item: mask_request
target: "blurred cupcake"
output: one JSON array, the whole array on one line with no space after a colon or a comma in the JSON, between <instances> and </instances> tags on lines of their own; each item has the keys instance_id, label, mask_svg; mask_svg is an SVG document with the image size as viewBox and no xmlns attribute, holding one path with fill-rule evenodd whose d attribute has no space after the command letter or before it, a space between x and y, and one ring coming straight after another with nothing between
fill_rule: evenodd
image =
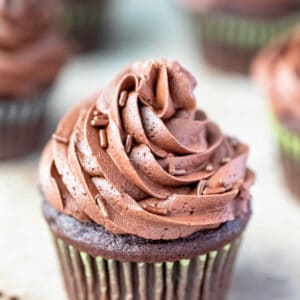
<instances>
[{"instance_id":1,"label":"blurred cupcake","mask_svg":"<svg viewBox=\"0 0 300 300\"><path fill-rule=\"evenodd\" d=\"M80 50L84 51L88 50L92 50L98 47L101 42L105 40L105 34L107 34L107 29L109 21L109 0L63 0L63 23L69 36L78 44Z\"/></svg>"},{"instance_id":2,"label":"blurred cupcake","mask_svg":"<svg viewBox=\"0 0 300 300\"><path fill-rule=\"evenodd\" d=\"M52 1L42 0L14 0L8 1L0 0L0 118L0 159L3 159L27 153L36 146L43 128L45 105L50 90L57 75L66 59L68 51L64 39L54 30L54 22L57 16L55 6Z\"/></svg>"},{"instance_id":3,"label":"blurred cupcake","mask_svg":"<svg viewBox=\"0 0 300 300\"><path fill-rule=\"evenodd\" d=\"M201 40L201 46L203 54L208 63L223 70L244 73L248 73L250 64L257 51L276 35L286 32L300 22L300 1L296 0L191 0L182 0L187 6L194 16L195 27Z\"/></svg>"},{"instance_id":4,"label":"blurred cupcake","mask_svg":"<svg viewBox=\"0 0 300 300\"><path fill-rule=\"evenodd\" d=\"M268 93L272 110L272 119L277 140L280 150L283 168L287 183L293 193L300 199L300 188L299 184L300 168L300 27L288 38L282 39L275 42L261 52L254 64L254 74Z\"/></svg>"},{"instance_id":5,"label":"blurred cupcake","mask_svg":"<svg viewBox=\"0 0 300 300\"><path fill-rule=\"evenodd\" d=\"M229 286L230 276L242 235L250 217L249 189L254 181L254 175L246 166L248 147L235 139L225 136L214 122L209 121L204 113L196 108L196 100L193 93L196 83L192 75L176 62L147 61L130 66L98 95L92 97L72 110L61 120L53 137L44 151L40 165L40 186L44 198L43 211L55 241L69 298L74 300L78 294L81 299L224 299Z\"/></svg>"}]
</instances>

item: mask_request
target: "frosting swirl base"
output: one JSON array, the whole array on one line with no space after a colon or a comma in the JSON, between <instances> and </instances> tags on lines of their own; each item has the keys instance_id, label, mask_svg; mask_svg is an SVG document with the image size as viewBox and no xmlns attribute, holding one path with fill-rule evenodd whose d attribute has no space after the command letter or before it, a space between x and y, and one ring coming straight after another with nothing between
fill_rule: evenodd
<instances>
[{"instance_id":1,"label":"frosting swirl base","mask_svg":"<svg viewBox=\"0 0 300 300\"><path fill-rule=\"evenodd\" d=\"M72 217L63 214L54 209L45 200L43 203L43 212L46 219L51 230L55 236L74 246L78 250L86 252L95 257L100 256L106 259L112 259L124 262L136 262L155 263L169 261L176 261L182 259L191 259L199 255L205 254L214 250L219 249L241 235L248 223L251 213L250 208L247 213L238 217L233 221L227 222L217 229L203 230L199 231L188 237L169 241L144 239L133 235L117 235L109 232L101 226L91 222L81 222Z\"/></svg>"},{"instance_id":2,"label":"frosting swirl base","mask_svg":"<svg viewBox=\"0 0 300 300\"><path fill-rule=\"evenodd\" d=\"M114 81L100 92L72 110L61 120L53 137L45 149L40 166L40 180L43 196L54 208L81 221L94 222L105 227L109 231L115 234L130 234L149 239L160 240L171 240L189 236L200 230L216 228L248 211L248 203L251 197L249 190L254 181L255 175L246 166L248 147L244 144L223 134L217 125L208 119L203 111L196 109L196 102L193 92L196 82L192 75L177 62L157 61L151 60L134 64L118 75Z\"/></svg>"}]
</instances>

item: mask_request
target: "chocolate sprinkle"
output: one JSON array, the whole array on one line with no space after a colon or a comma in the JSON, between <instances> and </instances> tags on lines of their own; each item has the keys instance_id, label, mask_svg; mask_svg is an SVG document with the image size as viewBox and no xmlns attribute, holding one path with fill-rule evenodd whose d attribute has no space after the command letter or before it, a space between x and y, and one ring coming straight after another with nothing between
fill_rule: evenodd
<instances>
[{"instance_id":1,"label":"chocolate sprinkle","mask_svg":"<svg viewBox=\"0 0 300 300\"><path fill-rule=\"evenodd\" d=\"M107 126L109 122L107 116L105 115L98 115L100 116L96 116L92 119L91 124L91 126L96 127L103 127Z\"/></svg>"},{"instance_id":2,"label":"chocolate sprinkle","mask_svg":"<svg viewBox=\"0 0 300 300\"><path fill-rule=\"evenodd\" d=\"M69 142L68 138L58 135L54 133L53 135L52 133L52 138L56 141L60 143L66 144L70 143Z\"/></svg>"},{"instance_id":3,"label":"chocolate sprinkle","mask_svg":"<svg viewBox=\"0 0 300 300\"><path fill-rule=\"evenodd\" d=\"M125 144L125 150L127 154L129 154L132 148L133 142L133 136L131 134L127 134Z\"/></svg>"},{"instance_id":4,"label":"chocolate sprinkle","mask_svg":"<svg viewBox=\"0 0 300 300\"><path fill-rule=\"evenodd\" d=\"M175 169L174 175L177 176L185 175L186 174L186 170L182 169L177 169L176 171Z\"/></svg>"},{"instance_id":5,"label":"chocolate sprinkle","mask_svg":"<svg viewBox=\"0 0 300 300\"><path fill-rule=\"evenodd\" d=\"M207 183L207 181L205 180L200 180L197 186L197 195L198 197L202 195Z\"/></svg>"},{"instance_id":6,"label":"chocolate sprinkle","mask_svg":"<svg viewBox=\"0 0 300 300\"><path fill-rule=\"evenodd\" d=\"M128 93L127 91L122 91L120 95L119 100L118 102L120 107L124 107L125 106L127 101Z\"/></svg>"},{"instance_id":7,"label":"chocolate sprinkle","mask_svg":"<svg viewBox=\"0 0 300 300\"><path fill-rule=\"evenodd\" d=\"M222 164L226 164L230 162L231 160L231 158L230 157L226 157L224 158L223 158L221 162Z\"/></svg>"},{"instance_id":8,"label":"chocolate sprinkle","mask_svg":"<svg viewBox=\"0 0 300 300\"><path fill-rule=\"evenodd\" d=\"M226 190L224 187L217 187L215 188L206 188L203 192L204 196L205 195L221 194L227 191Z\"/></svg>"},{"instance_id":9,"label":"chocolate sprinkle","mask_svg":"<svg viewBox=\"0 0 300 300\"><path fill-rule=\"evenodd\" d=\"M155 206L151 206L147 204L143 204L142 207L147 211L155 214L164 216L168 215L168 210L166 208L162 208Z\"/></svg>"},{"instance_id":10,"label":"chocolate sprinkle","mask_svg":"<svg viewBox=\"0 0 300 300\"><path fill-rule=\"evenodd\" d=\"M108 212L102 200L103 200L101 196L102 195L97 195L95 198L97 204L100 209L101 213L103 214L104 218L108 218L109 216Z\"/></svg>"},{"instance_id":11,"label":"chocolate sprinkle","mask_svg":"<svg viewBox=\"0 0 300 300\"><path fill-rule=\"evenodd\" d=\"M213 168L212 164L208 164L205 169L207 172L212 172L214 168Z\"/></svg>"},{"instance_id":12,"label":"chocolate sprinkle","mask_svg":"<svg viewBox=\"0 0 300 300\"><path fill-rule=\"evenodd\" d=\"M105 149L105 147L106 149L108 145L106 131L105 129L101 129L99 132L100 142L100 146Z\"/></svg>"},{"instance_id":13,"label":"chocolate sprinkle","mask_svg":"<svg viewBox=\"0 0 300 300\"><path fill-rule=\"evenodd\" d=\"M95 109L93 112L93 115L96 116L101 115L101 112Z\"/></svg>"},{"instance_id":14,"label":"chocolate sprinkle","mask_svg":"<svg viewBox=\"0 0 300 300\"><path fill-rule=\"evenodd\" d=\"M224 188L226 192L232 189L233 187L233 185L231 184L226 183L228 184L226 184L222 178L219 180L219 184L221 188L222 187Z\"/></svg>"},{"instance_id":15,"label":"chocolate sprinkle","mask_svg":"<svg viewBox=\"0 0 300 300\"><path fill-rule=\"evenodd\" d=\"M184 169L176 169L174 164L173 163L169 163L169 174L173 175L174 176L181 176L186 174L186 170Z\"/></svg>"}]
</instances>

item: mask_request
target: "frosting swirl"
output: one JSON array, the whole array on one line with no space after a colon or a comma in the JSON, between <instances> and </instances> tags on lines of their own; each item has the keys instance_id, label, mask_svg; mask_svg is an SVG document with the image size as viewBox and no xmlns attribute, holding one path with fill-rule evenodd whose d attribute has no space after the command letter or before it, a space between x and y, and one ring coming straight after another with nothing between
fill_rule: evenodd
<instances>
[{"instance_id":1,"label":"frosting swirl","mask_svg":"<svg viewBox=\"0 0 300 300\"><path fill-rule=\"evenodd\" d=\"M275 41L268 47L262 51L255 61L253 68L254 75L266 90L271 100L272 107L275 115L285 123L291 129L300 132L299 122L300 118L300 28L287 38Z\"/></svg>"},{"instance_id":2,"label":"frosting swirl","mask_svg":"<svg viewBox=\"0 0 300 300\"><path fill-rule=\"evenodd\" d=\"M70 49L56 29L55 25L59 6L56 0L52 1L42 0L0 0L0 76L2 79L0 83L0 93L2 97L17 97L32 96L50 85L57 75L66 59Z\"/></svg>"},{"instance_id":3,"label":"frosting swirl","mask_svg":"<svg viewBox=\"0 0 300 300\"><path fill-rule=\"evenodd\" d=\"M204 113L196 109L196 101L193 93L196 83L192 75L176 62L158 61L148 61L134 64L118 75L116 79L102 91L77 107L65 116L58 126L56 132L44 151L40 165L40 178L41 188L45 198L55 209L83 221L92 221L104 226L109 231L119 234L132 234L149 239L175 239L188 236L195 232L203 229L214 228L248 211L250 198L249 189L254 180L254 174L245 167L249 148L235 139L224 136L216 124L208 120Z\"/></svg>"}]
</instances>

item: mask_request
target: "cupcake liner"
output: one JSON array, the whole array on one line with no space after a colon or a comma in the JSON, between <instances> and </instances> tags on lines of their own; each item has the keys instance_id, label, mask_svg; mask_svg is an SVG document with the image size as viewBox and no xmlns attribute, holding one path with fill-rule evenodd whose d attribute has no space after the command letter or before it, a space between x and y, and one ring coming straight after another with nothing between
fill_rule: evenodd
<instances>
[{"instance_id":1,"label":"cupcake liner","mask_svg":"<svg viewBox=\"0 0 300 300\"><path fill-rule=\"evenodd\" d=\"M67 32L69 33L69 35L80 43L85 44L97 44L101 30L101 26L105 24L107 20L107 9L106 11L107 0L95 0L91 1L85 0L87 1L69 1L65 6L63 12L63 17Z\"/></svg>"},{"instance_id":2,"label":"cupcake liner","mask_svg":"<svg viewBox=\"0 0 300 300\"><path fill-rule=\"evenodd\" d=\"M0 159L5 159L28 153L37 145L43 129L44 112L49 93L49 90L36 96L32 99L6 100L0 100Z\"/></svg>"},{"instance_id":3,"label":"cupcake liner","mask_svg":"<svg viewBox=\"0 0 300 300\"><path fill-rule=\"evenodd\" d=\"M280 156L282 164L282 167L286 183L292 193L300 200L300 187L299 183L300 173L300 135L295 134L290 132L274 118L272 120L273 131L276 139L279 146Z\"/></svg>"},{"instance_id":4,"label":"cupcake liner","mask_svg":"<svg viewBox=\"0 0 300 300\"><path fill-rule=\"evenodd\" d=\"M275 135L275 137L279 145L281 150L285 153L291 156L294 160L299 160L300 162L300 135L295 134L290 132L282 125L280 123L274 116L272 119L272 123L273 131Z\"/></svg>"},{"instance_id":5,"label":"cupcake liner","mask_svg":"<svg viewBox=\"0 0 300 300\"><path fill-rule=\"evenodd\" d=\"M238 238L220 249L199 256L192 259L184 259L173 262L148 263L138 262L122 262L111 259L104 259L101 257L94 257L85 252L81 252L73 246L54 236L54 240L56 247L69 299L158 299L175 300L173 299L210 300L221 300L225 299L228 291L232 271L236 255L242 238Z\"/></svg>"},{"instance_id":6,"label":"cupcake liner","mask_svg":"<svg viewBox=\"0 0 300 300\"><path fill-rule=\"evenodd\" d=\"M257 51L253 49L247 49L228 45L224 43L223 44L203 37L203 40L201 45L202 49L202 53L207 62L212 66L217 67L217 68L225 71L242 73L245 74L249 73L250 65L252 61L255 56Z\"/></svg>"},{"instance_id":7,"label":"cupcake liner","mask_svg":"<svg viewBox=\"0 0 300 300\"><path fill-rule=\"evenodd\" d=\"M201 14L195 16L198 30L200 31L201 36L214 41L243 48L254 49L258 49L262 47L271 39L276 35L280 34L296 26L300 21L300 13L296 13L285 17L279 17L272 19L265 20L259 19L244 18L240 16L236 16L231 14L213 13L211 14Z\"/></svg>"}]
</instances>

